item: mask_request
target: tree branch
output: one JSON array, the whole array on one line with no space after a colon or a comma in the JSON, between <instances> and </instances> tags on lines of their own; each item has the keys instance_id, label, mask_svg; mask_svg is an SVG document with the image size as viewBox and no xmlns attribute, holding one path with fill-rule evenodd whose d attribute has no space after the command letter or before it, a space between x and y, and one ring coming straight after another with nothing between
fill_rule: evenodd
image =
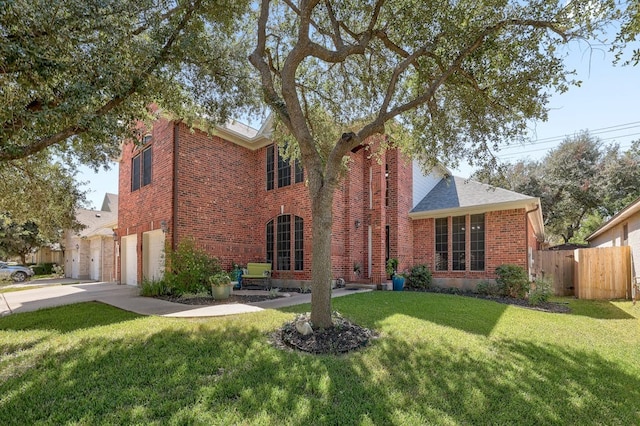
<instances>
[{"instance_id":1,"label":"tree branch","mask_svg":"<svg viewBox=\"0 0 640 426\"><path fill-rule=\"evenodd\" d=\"M199 9L201 4L201 0L197 0L185 9L184 15L152 62L139 74L132 78L131 83L128 89L122 93L113 97L89 116L82 117L89 120L92 117L104 116L123 103L126 99L137 91L145 82L152 73L155 70L162 64L169 54L179 35L192 18L195 11ZM8 161L26 157L63 141L74 135L86 132L87 128L76 123L63 129L57 133L41 139L27 146L4 146L0 151L0 161Z\"/></svg>"},{"instance_id":2,"label":"tree branch","mask_svg":"<svg viewBox=\"0 0 640 426\"><path fill-rule=\"evenodd\" d=\"M384 122L394 118L423 104L433 97L438 89L458 70L462 69L461 64L484 44L487 37L498 32L507 27L512 26L530 26L541 29L547 29L552 31L561 36L564 40L568 40L568 35L564 33L561 29L557 28L557 23L547 21L531 20L508 19L497 23L484 29L469 46L466 47L442 73L438 78L429 85L423 93L412 100L396 107L389 111L385 111L381 108L378 116L375 121L379 121ZM394 93L389 91L395 89L395 85L389 84L385 99L393 97ZM405 60L395 68L394 73L399 70L403 71L407 69L407 64Z\"/></svg>"}]
</instances>

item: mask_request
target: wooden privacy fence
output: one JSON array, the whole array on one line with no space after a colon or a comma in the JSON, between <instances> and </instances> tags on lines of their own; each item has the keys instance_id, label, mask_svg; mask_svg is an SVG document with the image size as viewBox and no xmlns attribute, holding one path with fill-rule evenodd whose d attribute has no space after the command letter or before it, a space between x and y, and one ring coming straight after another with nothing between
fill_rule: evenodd
<instances>
[{"instance_id":1,"label":"wooden privacy fence","mask_svg":"<svg viewBox=\"0 0 640 426\"><path fill-rule=\"evenodd\" d=\"M575 294L574 289L574 251L566 250L548 251L535 251L533 258L533 267L532 271L536 277L542 277L552 282L554 295L561 296L570 296Z\"/></svg>"},{"instance_id":2,"label":"wooden privacy fence","mask_svg":"<svg viewBox=\"0 0 640 426\"><path fill-rule=\"evenodd\" d=\"M629 246L620 247L593 248L559 251L534 251L532 272L553 282L554 295L573 295L582 299L608 299L629 298L631 287L631 250Z\"/></svg>"}]
</instances>

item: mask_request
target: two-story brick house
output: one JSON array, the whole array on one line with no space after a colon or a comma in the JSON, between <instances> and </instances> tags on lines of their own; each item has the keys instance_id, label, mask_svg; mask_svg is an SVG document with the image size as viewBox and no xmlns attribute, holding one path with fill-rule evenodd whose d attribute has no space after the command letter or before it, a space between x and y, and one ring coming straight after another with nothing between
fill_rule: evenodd
<instances>
[{"instance_id":1,"label":"two-story brick house","mask_svg":"<svg viewBox=\"0 0 640 426\"><path fill-rule=\"evenodd\" d=\"M268 125L258 131L237 123L218 128L213 137L199 130L191 130L182 122L160 118L140 145L124 145L119 170L118 264L116 273L122 283L136 285L144 278L158 278L164 269L164 245L175 247L183 238L192 237L204 249L221 260L228 269L232 263L271 262L276 286L296 286L310 279L311 243L310 203L303 168L283 160L266 132ZM470 287L478 280L493 278L495 267L503 263L514 263L528 268L528 253L537 246L536 236L543 233L539 199L446 177L448 172L440 167L427 176L396 150L389 150L374 157L371 151L376 144L350 154L349 170L336 192L333 206L332 259L334 277L352 281L378 283L386 281L386 259L399 258L401 271L421 262L430 265L438 284Z\"/></svg>"}]
</instances>

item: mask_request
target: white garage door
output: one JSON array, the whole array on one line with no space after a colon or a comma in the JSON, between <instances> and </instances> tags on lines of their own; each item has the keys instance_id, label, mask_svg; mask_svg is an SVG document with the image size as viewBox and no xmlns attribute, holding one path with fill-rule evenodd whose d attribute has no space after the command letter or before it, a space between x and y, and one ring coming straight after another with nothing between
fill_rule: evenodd
<instances>
[{"instance_id":1,"label":"white garage door","mask_svg":"<svg viewBox=\"0 0 640 426\"><path fill-rule=\"evenodd\" d=\"M137 286L137 234L122 237L121 242L122 247L121 260L121 283L130 285Z\"/></svg>"},{"instance_id":2,"label":"white garage door","mask_svg":"<svg viewBox=\"0 0 640 426\"><path fill-rule=\"evenodd\" d=\"M71 278L77 279L79 276L79 262L79 251L77 250L72 250L71 253L72 253L71 258L72 258L71 273Z\"/></svg>"},{"instance_id":3,"label":"white garage door","mask_svg":"<svg viewBox=\"0 0 640 426\"><path fill-rule=\"evenodd\" d=\"M143 253L143 276L149 280L158 280L162 278L164 270L164 254L165 234L160 230L154 230L143 234L143 245L142 249Z\"/></svg>"},{"instance_id":4,"label":"white garage door","mask_svg":"<svg viewBox=\"0 0 640 426\"><path fill-rule=\"evenodd\" d=\"M91 251L90 280L97 280L95 281L101 280L100 274L101 260L101 252L100 248L95 248Z\"/></svg>"}]
</instances>

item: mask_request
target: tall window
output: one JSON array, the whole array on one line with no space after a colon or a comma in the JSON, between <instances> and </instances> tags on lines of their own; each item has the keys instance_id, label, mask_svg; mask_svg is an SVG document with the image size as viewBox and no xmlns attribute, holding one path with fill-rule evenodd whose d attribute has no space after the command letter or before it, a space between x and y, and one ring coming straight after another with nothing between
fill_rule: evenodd
<instances>
[{"instance_id":1,"label":"tall window","mask_svg":"<svg viewBox=\"0 0 640 426\"><path fill-rule=\"evenodd\" d=\"M277 181L277 187L280 188L291 185L292 177L293 176L294 183L299 183L304 181L304 171L299 161L300 160L295 160L293 165L282 157L278 151L278 148L274 145L267 147L266 156L266 189L270 190L274 189ZM276 152L277 154L277 168L276 165Z\"/></svg>"},{"instance_id":2,"label":"tall window","mask_svg":"<svg viewBox=\"0 0 640 426\"><path fill-rule=\"evenodd\" d=\"M465 254L466 242L465 223L466 217L464 216L452 217L452 270L457 270L461 271L465 270Z\"/></svg>"},{"instance_id":3,"label":"tall window","mask_svg":"<svg viewBox=\"0 0 640 426\"><path fill-rule=\"evenodd\" d=\"M303 220L301 217L295 216L295 220L294 247L294 270L299 271L303 270L304 263L303 260L304 238L303 227Z\"/></svg>"},{"instance_id":4,"label":"tall window","mask_svg":"<svg viewBox=\"0 0 640 426\"><path fill-rule=\"evenodd\" d=\"M132 192L137 190L151 183L152 159L152 151L150 146L132 158L131 189Z\"/></svg>"},{"instance_id":5,"label":"tall window","mask_svg":"<svg viewBox=\"0 0 640 426\"><path fill-rule=\"evenodd\" d=\"M390 226L386 224L385 229L385 262L389 260L390 258Z\"/></svg>"},{"instance_id":6,"label":"tall window","mask_svg":"<svg viewBox=\"0 0 640 426\"><path fill-rule=\"evenodd\" d=\"M473 271L483 271L485 268L485 214L479 214L477 215L471 215L470 222L471 229L470 230L470 269Z\"/></svg>"},{"instance_id":7,"label":"tall window","mask_svg":"<svg viewBox=\"0 0 640 426\"><path fill-rule=\"evenodd\" d=\"M389 207L389 169L388 164L385 164L385 206Z\"/></svg>"},{"instance_id":8,"label":"tall window","mask_svg":"<svg viewBox=\"0 0 640 426\"><path fill-rule=\"evenodd\" d=\"M449 266L447 262L450 256L451 262L450 270L457 271L464 271L468 269L472 271L481 271L485 270L485 214L479 214L475 215L451 217L450 221L451 227L450 241L448 233L449 218L439 218L435 220L435 269L439 271L444 271L449 270ZM450 242L451 250L447 247ZM470 258L467 264L468 255ZM467 218L469 223L467 227Z\"/></svg>"},{"instance_id":9,"label":"tall window","mask_svg":"<svg viewBox=\"0 0 640 426\"><path fill-rule=\"evenodd\" d=\"M271 263L275 270L286 271L290 270L301 271L304 269L304 223L301 217L290 215L282 215L267 223L266 230L266 255L267 261Z\"/></svg>"},{"instance_id":10,"label":"tall window","mask_svg":"<svg viewBox=\"0 0 640 426\"><path fill-rule=\"evenodd\" d=\"M275 148L272 144L271 146L267 147L266 172L267 190L271 190L274 189L274 182L275 170L274 168Z\"/></svg>"},{"instance_id":11,"label":"tall window","mask_svg":"<svg viewBox=\"0 0 640 426\"><path fill-rule=\"evenodd\" d=\"M289 186L291 183L291 167L288 161L284 160L278 153L278 189L285 186Z\"/></svg>"},{"instance_id":12,"label":"tall window","mask_svg":"<svg viewBox=\"0 0 640 426\"><path fill-rule=\"evenodd\" d=\"M304 181L304 171L300 162L297 158L294 163L295 175L295 183L300 183Z\"/></svg>"},{"instance_id":13,"label":"tall window","mask_svg":"<svg viewBox=\"0 0 640 426\"><path fill-rule=\"evenodd\" d=\"M448 269L448 218L437 218L435 221L435 269L443 271Z\"/></svg>"},{"instance_id":14,"label":"tall window","mask_svg":"<svg viewBox=\"0 0 640 426\"><path fill-rule=\"evenodd\" d=\"M272 219L267 225L266 230L266 259L269 264L274 265L274 240L275 242L274 235L274 223Z\"/></svg>"},{"instance_id":15,"label":"tall window","mask_svg":"<svg viewBox=\"0 0 640 426\"><path fill-rule=\"evenodd\" d=\"M276 251L277 259L277 270L291 270L291 215L282 215L277 218L277 253Z\"/></svg>"}]
</instances>

